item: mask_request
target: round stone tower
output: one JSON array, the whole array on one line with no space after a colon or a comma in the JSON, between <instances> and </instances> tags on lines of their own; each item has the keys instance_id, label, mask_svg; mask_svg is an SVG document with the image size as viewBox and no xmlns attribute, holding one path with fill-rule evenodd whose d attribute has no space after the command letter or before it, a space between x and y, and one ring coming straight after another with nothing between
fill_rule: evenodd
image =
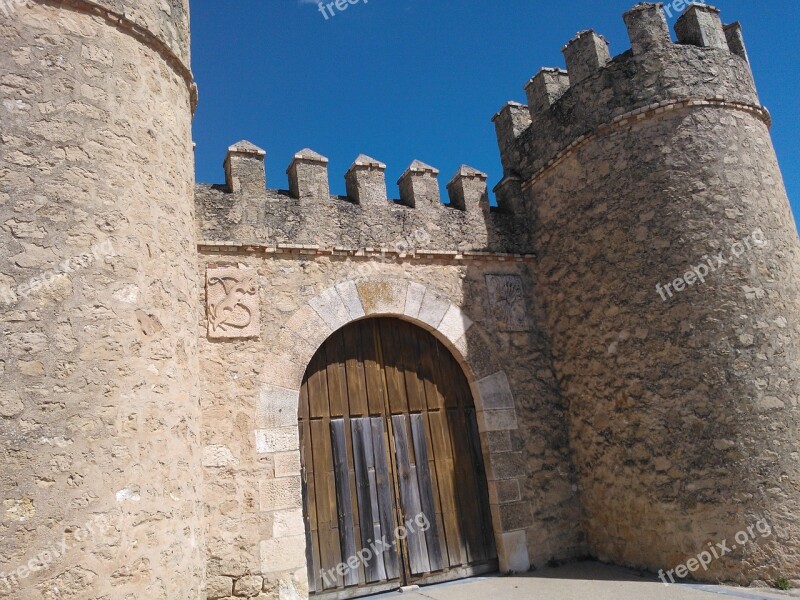
<instances>
[{"instance_id":1,"label":"round stone tower","mask_svg":"<svg viewBox=\"0 0 800 600\"><path fill-rule=\"evenodd\" d=\"M190 125L195 93L189 68L189 0L33 0L5 2L0 16L0 138L0 422L4 455L0 472L0 597L28 599L51 598L199 598L203 577L196 341L198 292L193 211L193 156Z\"/></svg>"},{"instance_id":2,"label":"round stone tower","mask_svg":"<svg viewBox=\"0 0 800 600\"><path fill-rule=\"evenodd\" d=\"M590 31L579 34L564 49L568 70L545 69L527 84L528 106L509 104L495 118L506 177L498 191L519 190L529 219L537 262L536 272L552 341L555 367L566 402L589 553L605 560L673 572L672 576L746 581L800 577L800 426L800 244L769 133L770 117L758 100L739 25L723 26L717 9L693 4L675 24L679 43L672 43L661 4L640 4L625 15L633 49L612 60L606 40Z\"/></svg>"}]
</instances>

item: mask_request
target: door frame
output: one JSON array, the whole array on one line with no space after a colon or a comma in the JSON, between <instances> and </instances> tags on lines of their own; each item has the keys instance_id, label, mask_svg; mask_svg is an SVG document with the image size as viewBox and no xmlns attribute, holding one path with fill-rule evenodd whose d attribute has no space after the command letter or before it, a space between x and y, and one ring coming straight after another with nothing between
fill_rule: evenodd
<instances>
[{"instance_id":1,"label":"door frame","mask_svg":"<svg viewBox=\"0 0 800 600\"><path fill-rule=\"evenodd\" d=\"M461 579L474 573L496 571L498 566L485 467L480 444L474 398L462 368L447 348L426 330L396 317L372 317L353 322L333 333L314 356L305 375L301 394L300 427L306 537L314 545L307 560L314 566L315 597L334 597L348 587L355 590L345 596L373 594L378 589ZM351 568L335 589L318 589L336 583L316 574L317 565L330 567L333 556L330 514L333 495L331 473L335 478L338 525L335 529L341 549L334 559L358 556L367 546L364 518L375 519L380 511L383 541L394 531L392 576L383 572L383 552L378 558L380 570L358 568L356 576ZM381 489L363 490L365 464L373 465ZM419 510L427 514L433 529L420 529ZM371 433L366 440L362 433L365 422ZM378 461L378 446L382 447L383 461ZM399 537L398 532L407 529L410 535ZM377 430L386 434L376 438Z\"/></svg>"}]
</instances>

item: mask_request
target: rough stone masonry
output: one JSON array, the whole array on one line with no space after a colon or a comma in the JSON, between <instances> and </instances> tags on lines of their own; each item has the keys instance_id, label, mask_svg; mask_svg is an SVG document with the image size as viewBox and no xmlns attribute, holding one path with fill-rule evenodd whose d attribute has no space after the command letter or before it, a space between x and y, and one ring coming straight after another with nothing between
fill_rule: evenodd
<instances>
[{"instance_id":1,"label":"rough stone masonry","mask_svg":"<svg viewBox=\"0 0 800 600\"><path fill-rule=\"evenodd\" d=\"M640 568L670 569L757 522L767 522L775 534L716 559L694 578L746 582L800 577L798 406L800 394L800 294L798 237L769 134L770 117L758 100L739 24L724 25L714 7L692 4L678 21L673 44L661 5L642 3L624 15L632 48L613 59L606 40L592 31L579 33L564 49L568 70L544 69L526 84L527 105L510 102L494 117L504 176L495 189L499 206L490 208L485 173L463 165L441 190L437 168L414 160L389 194L383 162L361 154L345 175L347 197L330 195L327 157L306 148L290 159L287 191L266 188L265 151L244 140L227 148L224 185L195 184L190 124L198 96L190 72L188 0L31 0L0 21L0 287L0 424L0 599L305 599L308 579L297 405L305 371L316 350L332 332L357 319L392 315L430 331L450 350L467 375L475 401L500 569L519 572L550 560L586 556ZM664 303L655 287L756 233L766 245ZM57 267L106 244L114 250L66 272Z\"/></svg>"}]
</instances>

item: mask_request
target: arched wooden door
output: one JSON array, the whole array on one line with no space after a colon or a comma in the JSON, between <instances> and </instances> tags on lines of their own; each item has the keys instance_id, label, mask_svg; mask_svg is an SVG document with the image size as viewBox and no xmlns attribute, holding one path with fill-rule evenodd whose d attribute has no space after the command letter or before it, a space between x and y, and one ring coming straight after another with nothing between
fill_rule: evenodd
<instances>
[{"instance_id":1,"label":"arched wooden door","mask_svg":"<svg viewBox=\"0 0 800 600\"><path fill-rule=\"evenodd\" d=\"M400 319L378 318L355 322L334 333L317 352L308 367L301 390L299 414L310 591L315 597L350 598L410 584L443 581L496 570L497 564L485 473L473 399L464 373L448 350L429 333Z\"/></svg>"}]
</instances>

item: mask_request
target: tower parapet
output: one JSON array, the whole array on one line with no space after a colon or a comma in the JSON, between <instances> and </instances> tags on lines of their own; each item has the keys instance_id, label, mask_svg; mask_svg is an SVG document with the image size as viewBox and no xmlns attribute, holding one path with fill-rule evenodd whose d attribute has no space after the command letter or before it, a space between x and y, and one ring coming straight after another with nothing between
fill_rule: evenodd
<instances>
[{"instance_id":1,"label":"tower parapet","mask_svg":"<svg viewBox=\"0 0 800 600\"><path fill-rule=\"evenodd\" d=\"M767 112L761 108L746 56L740 28L734 24L725 31L717 9L693 4L678 21L679 43L672 43L662 4L642 3L624 15L632 49L610 60L605 39L591 31L580 33L563 49L569 70L544 69L527 84L529 125L522 119L518 105L513 112L506 107L495 120L502 161L507 174L514 173L528 180L574 142L604 126L638 115L638 111L656 110L692 100L725 102L759 110L767 120Z\"/></svg>"}]
</instances>

